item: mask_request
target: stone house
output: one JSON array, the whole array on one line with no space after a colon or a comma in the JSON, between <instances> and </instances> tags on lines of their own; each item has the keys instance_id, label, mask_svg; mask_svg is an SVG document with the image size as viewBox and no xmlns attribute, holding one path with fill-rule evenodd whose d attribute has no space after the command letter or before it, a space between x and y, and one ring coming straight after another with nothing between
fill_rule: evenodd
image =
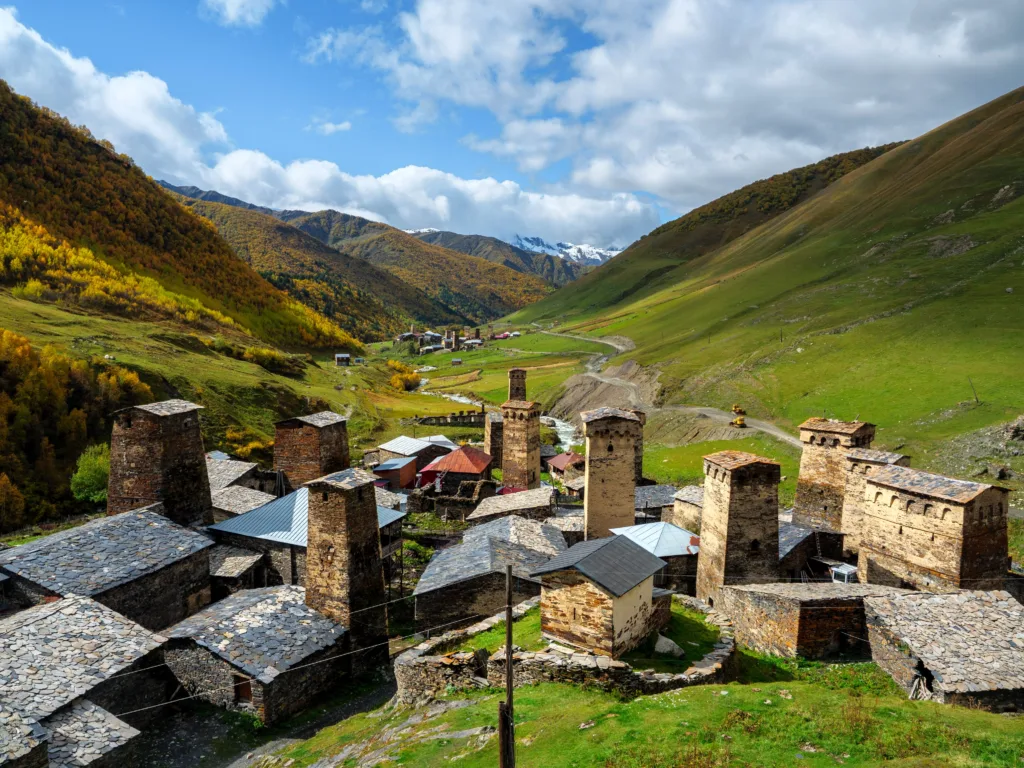
<instances>
[{"instance_id":1,"label":"stone house","mask_svg":"<svg viewBox=\"0 0 1024 768\"><path fill-rule=\"evenodd\" d=\"M492 457L492 467L501 467L503 463L503 419L500 411L492 411L486 413L484 424L484 440L483 451Z\"/></svg>"},{"instance_id":2,"label":"stone house","mask_svg":"<svg viewBox=\"0 0 1024 768\"><path fill-rule=\"evenodd\" d=\"M624 536L588 540L575 545L534 571L533 576L541 579L541 627L544 638L579 647L597 654L617 658L635 647L657 628L654 616L664 613L656 610L653 581L656 573L665 567L665 562Z\"/></svg>"},{"instance_id":3,"label":"stone house","mask_svg":"<svg viewBox=\"0 0 1024 768\"><path fill-rule=\"evenodd\" d=\"M486 522L503 516L516 515L536 520L542 520L552 516L555 496L555 490L549 486L536 489L496 495L482 500L473 513L466 518L467 522L476 523Z\"/></svg>"},{"instance_id":4,"label":"stone house","mask_svg":"<svg viewBox=\"0 0 1024 768\"><path fill-rule=\"evenodd\" d=\"M436 442L405 436L399 436L377 447L379 461L384 462L389 459L414 457L416 461L416 472L419 472L436 459L449 453L452 448L444 443Z\"/></svg>"},{"instance_id":5,"label":"stone house","mask_svg":"<svg viewBox=\"0 0 1024 768\"><path fill-rule=\"evenodd\" d=\"M324 475L346 469L350 466L349 444L346 418L331 411L323 411L318 413L286 419L275 423L274 470L282 475L289 491Z\"/></svg>"},{"instance_id":6,"label":"stone house","mask_svg":"<svg viewBox=\"0 0 1024 768\"><path fill-rule=\"evenodd\" d=\"M886 586L832 582L802 583L784 583L726 586L719 590L718 608L732 620L738 643L759 652L777 656L819 659L840 656L866 657L870 655L864 607L865 598L876 596L888 597L905 591Z\"/></svg>"},{"instance_id":7,"label":"stone house","mask_svg":"<svg viewBox=\"0 0 1024 768\"><path fill-rule=\"evenodd\" d=\"M874 450L866 448L851 448L846 453L846 466L847 470L841 519L841 530L844 536L843 553L844 557L856 557L859 553L861 535L864 524L866 486L868 477L873 475L880 468L893 465L909 466L910 457L902 454Z\"/></svg>"},{"instance_id":8,"label":"stone house","mask_svg":"<svg viewBox=\"0 0 1024 768\"><path fill-rule=\"evenodd\" d=\"M209 550L214 543L209 537L178 525L159 513L160 505L95 520L0 553L0 571L9 577L8 592L11 600L22 607L36 605L72 595L89 597L150 630L160 630L196 612L211 601L210 563Z\"/></svg>"},{"instance_id":9,"label":"stone house","mask_svg":"<svg viewBox=\"0 0 1024 768\"><path fill-rule=\"evenodd\" d=\"M673 514L675 503L675 495L678 490L676 486L661 484L654 484L643 486L637 486L634 490L634 515L637 523L662 521Z\"/></svg>"},{"instance_id":10,"label":"stone house","mask_svg":"<svg viewBox=\"0 0 1024 768\"><path fill-rule=\"evenodd\" d=\"M385 483L387 488L391 490L408 489L415 485L417 473L417 461L415 456L403 457L390 458L382 462L373 468L373 473Z\"/></svg>"},{"instance_id":11,"label":"stone house","mask_svg":"<svg viewBox=\"0 0 1024 768\"><path fill-rule=\"evenodd\" d=\"M577 477L583 477L586 465L586 458L571 451L567 451L556 455L547 460L548 470L552 477L563 481L570 480Z\"/></svg>"},{"instance_id":12,"label":"stone house","mask_svg":"<svg viewBox=\"0 0 1024 768\"><path fill-rule=\"evenodd\" d=\"M896 465L880 467L866 479L864 519L858 564L860 580L872 583L911 587L935 592L954 591L959 588L1002 589L1008 574L1008 490L994 486L949 478Z\"/></svg>"},{"instance_id":13,"label":"stone house","mask_svg":"<svg viewBox=\"0 0 1024 768\"><path fill-rule=\"evenodd\" d=\"M271 502L277 497L271 494L243 486L233 485L212 492L212 506L214 522L220 522L228 518L243 514Z\"/></svg>"},{"instance_id":14,"label":"stone house","mask_svg":"<svg viewBox=\"0 0 1024 768\"><path fill-rule=\"evenodd\" d=\"M871 597L864 600L867 626L873 660L914 698L981 708L997 712L1024 712L1024 607L1007 592L960 591L941 595L914 592L886 597Z\"/></svg>"},{"instance_id":15,"label":"stone house","mask_svg":"<svg viewBox=\"0 0 1024 768\"><path fill-rule=\"evenodd\" d=\"M635 524L635 451L636 441L642 433L642 424L633 412L610 408L601 408L580 413L586 444L586 493L584 499L584 514L587 539L607 537L611 529Z\"/></svg>"},{"instance_id":16,"label":"stone house","mask_svg":"<svg viewBox=\"0 0 1024 768\"><path fill-rule=\"evenodd\" d=\"M470 528L463 534L463 542L470 542L485 538L493 538L506 542L524 546L535 551L552 557L566 550L566 543L560 530L547 523L517 516L507 516Z\"/></svg>"},{"instance_id":17,"label":"stone house","mask_svg":"<svg viewBox=\"0 0 1024 768\"><path fill-rule=\"evenodd\" d=\"M585 494L586 480L585 476L580 476L562 483L567 496L583 500Z\"/></svg>"},{"instance_id":18,"label":"stone house","mask_svg":"<svg viewBox=\"0 0 1024 768\"><path fill-rule=\"evenodd\" d=\"M779 520L778 487L781 475L781 466L773 460L738 451L723 451L704 457L705 478L701 536L701 552L698 564L697 597L713 607L720 586L730 584L766 583L777 581L779 576Z\"/></svg>"},{"instance_id":19,"label":"stone house","mask_svg":"<svg viewBox=\"0 0 1024 768\"><path fill-rule=\"evenodd\" d=\"M0 766L89 766L96 768L131 765L133 741L142 727L159 717L159 705L168 701L176 684L160 658L163 639L88 597L75 596L41 605L0 620L0 752ZM14 734L3 732L18 722Z\"/></svg>"},{"instance_id":20,"label":"stone house","mask_svg":"<svg viewBox=\"0 0 1024 768\"><path fill-rule=\"evenodd\" d=\"M262 553L222 544L218 544L210 549L211 598L215 602L244 589L250 589L267 586L267 570L263 563Z\"/></svg>"},{"instance_id":21,"label":"stone house","mask_svg":"<svg viewBox=\"0 0 1024 768\"><path fill-rule=\"evenodd\" d=\"M166 663L181 685L192 695L222 708L252 713L266 724L276 723L308 707L317 697L335 689L339 681L351 671L351 657L344 655L348 648L348 634L345 627L306 606L304 589L293 584L242 591L233 595L170 629L164 655Z\"/></svg>"},{"instance_id":22,"label":"stone house","mask_svg":"<svg viewBox=\"0 0 1024 768\"><path fill-rule=\"evenodd\" d=\"M800 439L803 444L792 521L803 526L839 532L841 528L847 473L846 452L854 448L869 448L875 436L875 425L860 421L846 422L831 419L811 418L800 425Z\"/></svg>"},{"instance_id":23,"label":"stone house","mask_svg":"<svg viewBox=\"0 0 1024 768\"><path fill-rule=\"evenodd\" d=\"M673 496L673 506L671 512L665 511L662 516L662 520L669 522L681 528L699 533L701 528L701 517L704 500L704 487L700 485L681 487Z\"/></svg>"},{"instance_id":24,"label":"stone house","mask_svg":"<svg viewBox=\"0 0 1024 768\"><path fill-rule=\"evenodd\" d=\"M827 578L827 563L838 563L842 557L843 535L838 533L816 529L780 520L778 537L779 543L779 578L783 581L797 582Z\"/></svg>"},{"instance_id":25,"label":"stone house","mask_svg":"<svg viewBox=\"0 0 1024 768\"><path fill-rule=\"evenodd\" d=\"M156 403L126 408L115 413L111 441L111 455L108 485L108 515L113 515L162 502L165 516L182 526L197 526L212 523L211 496L198 414L202 407L183 400L170 400Z\"/></svg>"},{"instance_id":26,"label":"stone house","mask_svg":"<svg viewBox=\"0 0 1024 768\"><path fill-rule=\"evenodd\" d=\"M697 566L700 549L700 538L696 534L665 522L657 522L612 529L612 533L626 537L666 563L665 567L655 574L654 587L694 596L696 591Z\"/></svg>"},{"instance_id":27,"label":"stone house","mask_svg":"<svg viewBox=\"0 0 1024 768\"><path fill-rule=\"evenodd\" d=\"M440 493L444 495L456 495L464 482L474 483L491 479L492 457L485 452L471 446L463 446L435 460L422 471L424 485L440 480Z\"/></svg>"}]
</instances>

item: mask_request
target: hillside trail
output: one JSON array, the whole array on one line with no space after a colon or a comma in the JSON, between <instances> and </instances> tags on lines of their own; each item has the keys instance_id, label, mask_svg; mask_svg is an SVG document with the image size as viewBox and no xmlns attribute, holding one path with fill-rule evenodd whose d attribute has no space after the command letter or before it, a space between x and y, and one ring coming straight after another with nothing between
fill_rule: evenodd
<instances>
[{"instance_id":1,"label":"hillside trail","mask_svg":"<svg viewBox=\"0 0 1024 768\"><path fill-rule=\"evenodd\" d=\"M593 355L586 365L586 371L583 375L607 385L626 390L630 406L643 410L649 414L656 412L670 412L702 416L726 425L735 418L734 414L714 407L675 405L657 406L651 403L644 402L637 384L622 378L605 374L600 371L610 359L608 355ZM763 420L746 417L745 421L748 428L767 434L797 448L803 448L800 440L773 423ZM619 336L598 338L551 332L539 329L541 333L584 341L600 343L614 348L619 355L635 349L635 343L628 338Z\"/></svg>"}]
</instances>

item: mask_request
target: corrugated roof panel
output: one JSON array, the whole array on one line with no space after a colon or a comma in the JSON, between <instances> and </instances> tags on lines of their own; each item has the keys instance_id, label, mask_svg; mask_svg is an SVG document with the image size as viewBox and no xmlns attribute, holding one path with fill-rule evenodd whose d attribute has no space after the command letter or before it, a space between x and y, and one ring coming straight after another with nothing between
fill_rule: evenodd
<instances>
[{"instance_id":1,"label":"corrugated roof panel","mask_svg":"<svg viewBox=\"0 0 1024 768\"><path fill-rule=\"evenodd\" d=\"M294 492L249 512L210 526L210 530L257 538L295 546L305 547L307 543L308 507L308 489L301 488Z\"/></svg>"},{"instance_id":2,"label":"corrugated roof panel","mask_svg":"<svg viewBox=\"0 0 1024 768\"><path fill-rule=\"evenodd\" d=\"M393 439L379 446L378 449L406 456L413 456L431 446L430 442L403 435Z\"/></svg>"},{"instance_id":3,"label":"corrugated roof panel","mask_svg":"<svg viewBox=\"0 0 1024 768\"><path fill-rule=\"evenodd\" d=\"M672 557L698 554L700 538L696 534L667 522L650 523L611 529L612 533L624 536L658 557Z\"/></svg>"}]
</instances>

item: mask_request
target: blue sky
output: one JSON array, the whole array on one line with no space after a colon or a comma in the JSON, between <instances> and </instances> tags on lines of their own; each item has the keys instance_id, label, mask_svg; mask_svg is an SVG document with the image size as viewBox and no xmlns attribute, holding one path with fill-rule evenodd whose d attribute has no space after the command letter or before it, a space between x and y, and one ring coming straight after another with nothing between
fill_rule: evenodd
<instances>
[{"instance_id":1,"label":"blue sky","mask_svg":"<svg viewBox=\"0 0 1024 768\"><path fill-rule=\"evenodd\" d=\"M1024 4L1013 0L758 0L230 0L147 1L31 0L0 10L0 75L17 90L83 124L134 157L148 173L278 207L333 207L409 228L427 226L508 237L515 233L622 247L659 223L759 178L857 147L909 138L1024 83Z\"/></svg>"}]
</instances>

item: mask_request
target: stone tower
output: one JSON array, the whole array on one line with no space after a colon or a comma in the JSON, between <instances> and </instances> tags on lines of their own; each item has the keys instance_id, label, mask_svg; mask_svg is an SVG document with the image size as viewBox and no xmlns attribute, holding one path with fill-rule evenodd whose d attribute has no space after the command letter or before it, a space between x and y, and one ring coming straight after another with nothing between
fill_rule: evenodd
<instances>
[{"instance_id":1,"label":"stone tower","mask_svg":"<svg viewBox=\"0 0 1024 768\"><path fill-rule=\"evenodd\" d=\"M704 457L705 482L696 588L697 597L713 605L721 585L776 582L779 576L779 524L778 487L781 476L781 466L775 461L739 451L723 451Z\"/></svg>"},{"instance_id":2,"label":"stone tower","mask_svg":"<svg viewBox=\"0 0 1024 768\"><path fill-rule=\"evenodd\" d=\"M510 400L502 405L502 430L503 434L502 463L502 484L508 487L524 489L535 489L540 487L540 414L538 404L530 401Z\"/></svg>"},{"instance_id":3,"label":"stone tower","mask_svg":"<svg viewBox=\"0 0 1024 768\"><path fill-rule=\"evenodd\" d=\"M611 528L631 526L635 523L635 480L636 442L642 430L640 419L633 412L611 408L601 408L581 413L586 443L585 493L584 502L585 539L609 537Z\"/></svg>"},{"instance_id":4,"label":"stone tower","mask_svg":"<svg viewBox=\"0 0 1024 768\"><path fill-rule=\"evenodd\" d=\"M646 414L642 409L629 409L629 411L639 418L640 426L635 444L635 485L643 485L643 467L644 437L643 433L646 423Z\"/></svg>"},{"instance_id":5,"label":"stone tower","mask_svg":"<svg viewBox=\"0 0 1024 768\"><path fill-rule=\"evenodd\" d=\"M909 466L910 457L902 454L885 452L864 448L853 448L846 452L846 477L840 527L843 533L843 557L857 556L864 524L865 504L865 497L867 481L879 468L896 465L905 467Z\"/></svg>"},{"instance_id":6,"label":"stone tower","mask_svg":"<svg viewBox=\"0 0 1024 768\"><path fill-rule=\"evenodd\" d=\"M163 514L182 526L195 526L213 523L209 482L198 414L201 406L182 400L169 400L152 404L126 408L115 413L111 444L111 460L108 484L108 515L113 515L159 502L163 502Z\"/></svg>"},{"instance_id":7,"label":"stone tower","mask_svg":"<svg viewBox=\"0 0 1024 768\"><path fill-rule=\"evenodd\" d=\"M356 468L334 473L314 480L308 484L308 524L306 570L306 603L315 610L348 628L353 650L366 648L365 655L356 655L357 666L388 659L387 611L374 482L376 478L372 473Z\"/></svg>"},{"instance_id":8,"label":"stone tower","mask_svg":"<svg viewBox=\"0 0 1024 768\"><path fill-rule=\"evenodd\" d=\"M492 467L503 467L503 418L500 412L492 411L485 414L484 423L484 451L492 457Z\"/></svg>"},{"instance_id":9,"label":"stone tower","mask_svg":"<svg viewBox=\"0 0 1024 768\"><path fill-rule=\"evenodd\" d=\"M508 373L509 385L508 396L508 400L515 401L526 401L526 381L527 373L525 369L519 368L511 368Z\"/></svg>"},{"instance_id":10,"label":"stone tower","mask_svg":"<svg viewBox=\"0 0 1024 768\"><path fill-rule=\"evenodd\" d=\"M350 464L347 422L344 417L330 411L282 420L275 424L274 469L283 473L289 488L293 489L322 476L348 468Z\"/></svg>"},{"instance_id":11,"label":"stone tower","mask_svg":"<svg viewBox=\"0 0 1024 768\"><path fill-rule=\"evenodd\" d=\"M869 448L875 434L875 425L863 422L846 422L812 417L800 425L800 438L803 445L793 515L794 523L818 529L840 532L847 471L846 452L852 448Z\"/></svg>"}]
</instances>

